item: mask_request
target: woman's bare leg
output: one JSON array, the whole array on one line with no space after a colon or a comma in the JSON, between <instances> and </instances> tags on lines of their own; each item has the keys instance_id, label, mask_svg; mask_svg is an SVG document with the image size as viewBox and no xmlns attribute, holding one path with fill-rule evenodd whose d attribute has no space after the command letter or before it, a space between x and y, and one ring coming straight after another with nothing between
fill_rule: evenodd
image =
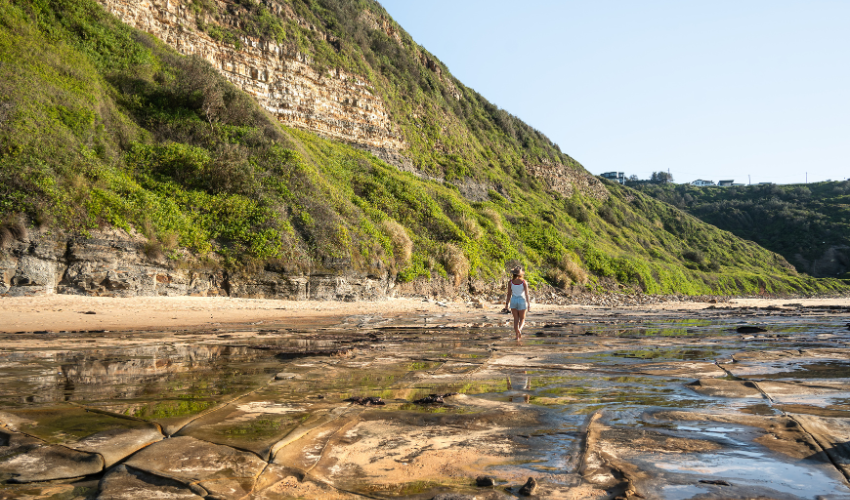
<instances>
[{"instance_id":1,"label":"woman's bare leg","mask_svg":"<svg viewBox=\"0 0 850 500\"><path fill-rule=\"evenodd\" d=\"M518 338L522 336L522 329L524 328L525 322L525 318L527 310L519 310L518 312L517 310L519 321L519 323L517 327L516 327Z\"/></svg>"},{"instance_id":2,"label":"woman's bare leg","mask_svg":"<svg viewBox=\"0 0 850 500\"><path fill-rule=\"evenodd\" d=\"M524 311L520 311L516 309L511 310L513 317L513 327L515 335L517 340L519 340L521 336L521 331L520 333L519 325L521 320L520 317L520 313L524 313Z\"/></svg>"}]
</instances>

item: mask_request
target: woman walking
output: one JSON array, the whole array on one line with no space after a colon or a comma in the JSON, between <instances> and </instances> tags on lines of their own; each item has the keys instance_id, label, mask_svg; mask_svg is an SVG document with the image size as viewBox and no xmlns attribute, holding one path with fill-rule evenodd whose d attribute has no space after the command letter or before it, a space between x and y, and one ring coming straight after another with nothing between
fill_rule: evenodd
<instances>
[{"instance_id":1,"label":"woman walking","mask_svg":"<svg viewBox=\"0 0 850 500\"><path fill-rule=\"evenodd\" d=\"M521 340L526 315L530 308L530 303L527 282L523 279L524 272L521 266L517 266L511 271L512 279L508 282L506 298L505 308L511 311L514 319L514 331L516 336L516 340Z\"/></svg>"}]
</instances>

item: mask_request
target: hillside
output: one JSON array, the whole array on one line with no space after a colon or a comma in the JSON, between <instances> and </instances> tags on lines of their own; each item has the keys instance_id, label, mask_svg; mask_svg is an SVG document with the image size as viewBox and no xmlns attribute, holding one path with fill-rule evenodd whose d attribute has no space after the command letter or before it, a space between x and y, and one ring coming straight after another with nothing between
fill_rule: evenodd
<instances>
[{"instance_id":1,"label":"hillside","mask_svg":"<svg viewBox=\"0 0 850 500\"><path fill-rule=\"evenodd\" d=\"M850 181L837 182L825 182L802 185L770 185L738 186L729 188L641 184L638 189L658 199L687 211L704 221L731 232L782 255L800 271L818 277L841 277L850 280L850 185Z\"/></svg>"},{"instance_id":2,"label":"hillside","mask_svg":"<svg viewBox=\"0 0 850 500\"><path fill-rule=\"evenodd\" d=\"M160 294L213 294L292 298L372 298L386 295L397 284L443 281L461 289L470 281L491 282L502 277L506 266L518 261L527 266L531 283L586 290L640 290L647 293L720 294L775 292L824 293L845 288L841 282L800 276L782 257L633 190L597 180L545 136L457 81L440 61L417 44L374 2L362 0L295 0L263 3L204 0L138 3L84 0L0 0L0 293L62 292L107 295Z\"/></svg>"}]
</instances>

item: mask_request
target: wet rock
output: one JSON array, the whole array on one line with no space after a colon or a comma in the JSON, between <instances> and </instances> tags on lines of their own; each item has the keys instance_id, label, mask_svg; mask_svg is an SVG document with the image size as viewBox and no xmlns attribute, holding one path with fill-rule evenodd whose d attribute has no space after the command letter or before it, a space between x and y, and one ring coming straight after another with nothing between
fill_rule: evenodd
<instances>
[{"instance_id":1,"label":"wet rock","mask_svg":"<svg viewBox=\"0 0 850 500\"><path fill-rule=\"evenodd\" d=\"M0 411L0 427L5 427L13 431L19 431L23 425L28 425L33 423L30 420L7 412Z\"/></svg>"},{"instance_id":2,"label":"wet rock","mask_svg":"<svg viewBox=\"0 0 850 500\"><path fill-rule=\"evenodd\" d=\"M769 331L757 326L741 326L736 329L736 333L746 334L761 333Z\"/></svg>"},{"instance_id":3,"label":"wet rock","mask_svg":"<svg viewBox=\"0 0 850 500\"><path fill-rule=\"evenodd\" d=\"M723 377L727 373L712 362L694 361L681 361L682 362L647 363L633 367L634 373L639 373L648 375L687 378L698 378L696 379Z\"/></svg>"},{"instance_id":4,"label":"wet rock","mask_svg":"<svg viewBox=\"0 0 850 500\"><path fill-rule=\"evenodd\" d=\"M722 480L700 480L699 483L711 485L722 486L732 486L732 484L726 481Z\"/></svg>"},{"instance_id":5,"label":"wet rock","mask_svg":"<svg viewBox=\"0 0 850 500\"><path fill-rule=\"evenodd\" d=\"M364 498L357 495L346 495L326 484L311 481L304 477L302 473L286 467L271 464L261 475L258 479L251 500L277 500L294 498L325 499L332 498L342 500Z\"/></svg>"},{"instance_id":6,"label":"wet rock","mask_svg":"<svg viewBox=\"0 0 850 500\"><path fill-rule=\"evenodd\" d=\"M445 403L443 396L436 394L430 394L429 396L414 401L414 404L421 405L441 405Z\"/></svg>"},{"instance_id":7,"label":"wet rock","mask_svg":"<svg viewBox=\"0 0 850 500\"><path fill-rule=\"evenodd\" d=\"M268 458L274 445L289 434L295 428L304 423L303 418L311 405L305 404L281 403L274 401L246 398L217 411L212 412L195 420L179 431L177 436L188 436L203 441L252 452L264 459Z\"/></svg>"},{"instance_id":8,"label":"wet rock","mask_svg":"<svg viewBox=\"0 0 850 500\"><path fill-rule=\"evenodd\" d=\"M529 477L528 481L519 489L519 495L524 496L530 496L534 494L537 490L538 486L537 481L533 477Z\"/></svg>"},{"instance_id":9,"label":"wet rock","mask_svg":"<svg viewBox=\"0 0 850 500\"><path fill-rule=\"evenodd\" d=\"M434 496L432 500L481 500L478 496L469 494L453 493L445 493Z\"/></svg>"},{"instance_id":10,"label":"wet rock","mask_svg":"<svg viewBox=\"0 0 850 500\"><path fill-rule=\"evenodd\" d=\"M351 402L359 405L368 406L382 406L386 404L380 397L354 397L343 400L346 402Z\"/></svg>"},{"instance_id":11,"label":"wet rock","mask_svg":"<svg viewBox=\"0 0 850 500\"><path fill-rule=\"evenodd\" d=\"M326 414L322 416L313 416L275 445L272 463L280 467L289 468L284 475L288 475L294 471L311 470L315 473L312 478L323 477L331 477L335 474L321 464L326 452L332 449L337 440L347 443L357 439L355 434L347 434L356 421L340 417L338 415ZM331 468L338 464L335 459L327 463ZM337 414L345 414L344 409ZM283 472L279 469L277 473Z\"/></svg>"},{"instance_id":12,"label":"wet rock","mask_svg":"<svg viewBox=\"0 0 850 500\"><path fill-rule=\"evenodd\" d=\"M298 374L281 372L281 373L276 374L275 379L276 380L291 380L296 378Z\"/></svg>"},{"instance_id":13,"label":"wet rock","mask_svg":"<svg viewBox=\"0 0 850 500\"><path fill-rule=\"evenodd\" d=\"M7 432L0 430L0 463L5 457L9 457L16 455L35 449L44 444L41 440L22 434L14 432Z\"/></svg>"},{"instance_id":14,"label":"wet rock","mask_svg":"<svg viewBox=\"0 0 850 500\"><path fill-rule=\"evenodd\" d=\"M0 459L0 473L12 474L11 482L24 483L81 477L101 472L104 467L104 461L99 455L75 451L62 446L38 446L23 453L12 453Z\"/></svg>"},{"instance_id":15,"label":"wet rock","mask_svg":"<svg viewBox=\"0 0 850 500\"><path fill-rule=\"evenodd\" d=\"M265 467L266 463L253 454L228 447L200 441L190 437L177 437L161 441L145 448L128 459L125 465L158 476L170 477L185 483L199 483L206 491L233 489L229 496L242 497L250 491L250 485ZM242 491L247 483L248 491Z\"/></svg>"},{"instance_id":16,"label":"wet rock","mask_svg":"<svg viewBox=\"0 0 850 500\"><path fill-rule=\"evenodd\" d=\"M829 457L831 462L837 466L847 477L850 473L850 448L848 444L850 440L850 425L847 418L840 418L822 417L810 415L793 415L793 420L801 425L804 430L812 435L819 445Z\"/></svg>"},{"instance_id":17,"label":"wet rock","mask_svg":"<svg viewBox=\"0 0 850 500\"><path fill-rule=\"evenodd\" d=\"M45 484L41 485L31 484L22 485L18 484L12 484L10 485L0 485L0 500L74 500L94 497L82 497L77 494L77 489L74 485L68 484Z\"/></svg>"},{"instance_id":18,"label":"wet rock","mask_svg":"<svg viewBox=\"0 0 850 500\"><path fill-rule=\"evenodd\" d=\"M460 395L456 392L450 392L452 393L438 394L431 394L426 397L419 399L414 401L414 404L423 405L441 405L445 403L444 399L447 398Z\"/></svg>"},{"instance_id":19,"label":"wet rock","mask_svg":"<svg viewBox=\"0 0 850 500\"><path fill-rule=\"evenodd\" d=\"M486 476L480 476L476 478L476 485L479 487L491 487L496 485L495 481L492 477Z\"/></svg>"},{"instance_id":20,"label":"wet rock","mask_svg":"<svg viewBox=\"0 0 850 500\"><path fill-rule=\"evenodd\" d=\"M142 498L153 498L165 500L199 500L203 498L179 481L150 474L132 467L121 465L109 471L102 479L99 486L100 492L97 500L138 500Z\"/></svg>"},{"instance_id":21,"label":"wet rock","mask_svg":"<svg viewBox=\"0 0 850 500\"><path fill-rule=\"evenodd\" d=\"M335 349L311 350L289 351L276 352L275 356L279 359L284 360L289 360L307 357L347 357L353 355L355 349L348 347ZM255 349L259 349L261 347L254 347Z\"/></svg>"},{"instance_id":22,"label":"wet rock","mask_svg":"<svg viewBox=\"0 0 850 500\"><path fill-rule=\"evenodd\" d=\"M759 398L763 397L761 393L754 383L750 382L733 380L717 379L701 379L686 386L697 392L708 396L734 398Z\"/></svg>"},{"instance_id":23,"label":"wet rock","mask_svg":"<svg viewBox=\"0 0 850 500\"><path fill-rule=\"evenodd\" d=\"M163 435L153 427L134 429L112 429L95 434L68 446L76 450L92 453L97 453L103 457L105 464L105 469L109 467L147 446L163 439Z\"/></svg>"}]
</instances>

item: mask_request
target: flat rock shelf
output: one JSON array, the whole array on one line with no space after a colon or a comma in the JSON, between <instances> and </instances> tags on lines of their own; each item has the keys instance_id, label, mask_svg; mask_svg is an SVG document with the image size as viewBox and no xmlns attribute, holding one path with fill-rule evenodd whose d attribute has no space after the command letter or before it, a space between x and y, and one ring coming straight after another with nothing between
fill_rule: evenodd
<instances>
[{"instance_id":1,"label":"flat rock shelf","mask_svg":"<svg viewBox=\"0 0 850 500\"><path fill-rule=\"evenodd\" d=\"M764 309L725 307L716 309L645 312L593 308L532 314L522 341L513 340L506 315L483 311L454 314L416 313L401 317L353 316L320 323L233 325L207 329L56 334L0 334L0 499L258 499L318 498L503 499L511 498L598 499L850 499L850 333L846 308L800 308L793 306Z\"/></svg>"}]
</instances>

